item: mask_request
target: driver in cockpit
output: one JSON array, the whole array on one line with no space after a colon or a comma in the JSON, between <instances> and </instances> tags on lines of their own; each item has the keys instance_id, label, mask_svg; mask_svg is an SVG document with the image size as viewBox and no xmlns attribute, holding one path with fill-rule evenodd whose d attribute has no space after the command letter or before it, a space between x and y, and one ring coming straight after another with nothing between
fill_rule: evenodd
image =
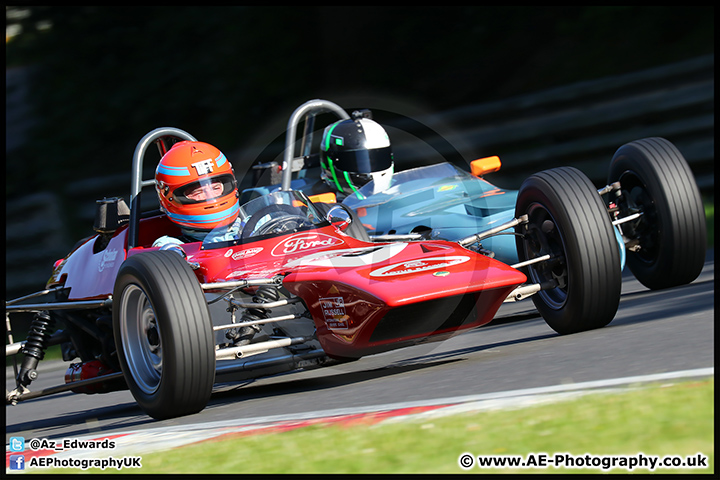
<instances>
[{"instance_id":1,"label":"driver in cockpit","mask_svg":"<svg viewBox=\"0 0 720 480\"><path fill-rule=\"evenodd\" d=\"M153 243L153 247L190 242L202 241L209 232L217 227L224 226L239 229L241 225L233 225L238 218L239 208L239 197L237 184L231 164L220 150L208 143L193 141L182 141L175 144L161 159L156 169L155 184L161 209L171 221L180 226L182 234L180 238L165 236L159 238Z\"/></svg>"},{"instance_id":2,"label":"driver in cockpit","mask_svg":"<svg viewBox=\"0 0 720 480\"><path fill-rule=\"evenodd\" d=\"M390 187L394 170L394 161L389 136L380 124L371 119L368 111L355 111L350 119L340 120L326 127L320 145L321 178L331 190L335 192L339 200L355 194L362 199L359 189L371 181L374 181L372 194L380 193Z\"/></svg>"},{"instance_id":3,"label":"driver in cockpit","mask_svg":"<svg viewBox=\"0 0 720 480\"><path fill-rule=\"evenodd\" d=\"M161 208L172 222L181 227L181 237L162 236L153 243L153 247L168 247L172 249L184 243L202 241L215 228L227 226L227 234L238 238L244 222L239 218L240 205L237 184L231 164L220 150L207 143L192 141L182 141L175 144L161 159L156 169L155 184ZM232 330L232 335L227 337L236 345L248 344L259 330L251 325Z\"/></svg>"}]
</instances>

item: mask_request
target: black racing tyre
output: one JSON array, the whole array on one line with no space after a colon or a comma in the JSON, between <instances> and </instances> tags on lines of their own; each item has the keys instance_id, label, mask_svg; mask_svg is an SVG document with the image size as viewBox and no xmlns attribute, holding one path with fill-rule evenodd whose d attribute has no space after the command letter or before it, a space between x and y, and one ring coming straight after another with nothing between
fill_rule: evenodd
<instances>
[{"instance_id":1,"label":"black racing tyre","mask_svg":"<svg viewBox=\"0 0 720 480\"><path fill-rule=\"evenodd\" d=\"M188 263L177 253L170 251L152 251L131 256L121 266L115 283L113 295L113 328L120 364L127 383L136 401L147 414L156 419L171 418L200 412L210 399L215 376L215 349L210 313L198 281Z\"/></svg>"},{"instance_id":2,"label":"black racing tyre","mask_svg":"<svg viewBox=\"0 0 720 480\"><path fill-rule=\"evenodd\" d=\"M368 232L362 224L356 212L342 203L335 203L331 204L325 203L313 203L313 205L320 214L324 216L328 213L331 208L335 206L339 206L345 210L350 216L352 221L345 231L345 233L354 238L360 240L367 242L371 242Z\"/></svg>"},{"instance_id":3,"label":"black racing tyre","mask_svg":"<svg viewBox=\"0 0 720 480\"><path fill-rule=\"evenodd\" d=\"M691 170L683 156L671 142L662 138L648 138L627 143L618 149L611 161L608 179L609 184L620 181L621 187L621 197L610 199L616 202L620 210L620 218L642 211L642 216L635 220L621 224L622 233L631 243L639 246L636 252L628 248L627 263L631 271L642 284L651 289L661 289L689 283L696 279L703 268L706 249L706 227L704 211L699 191Z\"/></svg>"},{"instance_id":4,"label":"black racing tyre","mask_svg":"<svg viewBox=\"0 0 720 480\"><path fill-rule=\"evenodd\" d=\"M621 290L621 265L619 249L606 208L592 183L583 173L571 166L542 171L527 178L520 188L516 204L516 217L527 214L530 222L516 226L518 258L523 261L549 254L553 258L526 267L528 278L531 283L558 284L554 288L544 289L531 297L537 309L551 328L562 335L603 327L611 322L617 312Z\"/></svg>"}]
</instances>

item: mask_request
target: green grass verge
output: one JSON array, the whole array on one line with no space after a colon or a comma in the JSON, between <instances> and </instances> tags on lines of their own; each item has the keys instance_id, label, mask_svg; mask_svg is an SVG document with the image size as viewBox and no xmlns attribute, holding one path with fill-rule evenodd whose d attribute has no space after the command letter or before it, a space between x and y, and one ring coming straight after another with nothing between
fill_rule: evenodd
<instances>
[{"instance_id":1,"label":"green grass verge","mask_svg":"<svg viewBox=\"0 0 720 480\"><path fill-rule=\"evenodd\" d=\"M522 455L525 459L529 453L570 453L574 455L667 455L692 456L700 452L708 457L708 469L656 469L654 473L714 473L714 379L666 385L654 385L631 391L592 394L576 399L512 410L487 411L372 425L316 425L283 432L231 437L218 441L209 441L164 452L142 455L142 469L121 470L122 473L200 473L464 473L457 463L460 455L466 452L476 455ZM482 469L470 468L469 473L553 473L557 469ZM559 469L563 473L600 473L601 469ZM632 472L646 473L651 470L639 468ZM609 473L627 473L622 469L613 469Z\"/></svg>"}]
</instances>

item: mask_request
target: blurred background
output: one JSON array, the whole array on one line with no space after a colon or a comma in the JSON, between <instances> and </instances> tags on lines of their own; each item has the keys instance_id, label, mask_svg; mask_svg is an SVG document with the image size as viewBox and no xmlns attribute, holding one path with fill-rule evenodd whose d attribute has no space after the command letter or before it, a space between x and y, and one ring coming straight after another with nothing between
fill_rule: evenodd
<instances>
[{"instance_id":1,"label":"blurred background","mask_svg":"<svg viewBox=\"0 0 720 480\"><path fill-rule=\"evenodd\" d=\"M398 170L435 161L440 154L460 163L495 154L503 160L502 170L487 179L504 188L517 188L528 173L560 165L576 165L602 187L611 156L625 142L649 136L663 136L676 143L691 165L708 205L713 206L714 116L714 7L83 7L6 6L6 295L8 299L42 289L54 263L80 239L91 234L96 199L113 196L129 197L131 160L136 143L148 132L163 125L177 127L224 150L244 186L249 186L251 165L281 158L287 121L293 110L307 100L323 97L349 110L369 107L391 135ZM146 179L151 176L158 158L146 159Z\"/></svg>"}]
</instances>

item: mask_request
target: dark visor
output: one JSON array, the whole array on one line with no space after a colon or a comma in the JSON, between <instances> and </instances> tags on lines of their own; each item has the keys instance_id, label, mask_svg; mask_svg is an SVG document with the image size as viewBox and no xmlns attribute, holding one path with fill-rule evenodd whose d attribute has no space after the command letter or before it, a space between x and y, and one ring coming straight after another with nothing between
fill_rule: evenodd
<instances>
[{"instance_id":1,"label":"dark visor","mask_svg":"<svg viewBox=\"0 0 720 480\"><path fill-rule=\"evenodd\" d=\"M392 155L390 146L376 149L366 149L336 152L332 152L331 158L333 159L334 167L343 171L365 174L382 171L391 167L392 163Z\"/></svg>"}]
</instances>

